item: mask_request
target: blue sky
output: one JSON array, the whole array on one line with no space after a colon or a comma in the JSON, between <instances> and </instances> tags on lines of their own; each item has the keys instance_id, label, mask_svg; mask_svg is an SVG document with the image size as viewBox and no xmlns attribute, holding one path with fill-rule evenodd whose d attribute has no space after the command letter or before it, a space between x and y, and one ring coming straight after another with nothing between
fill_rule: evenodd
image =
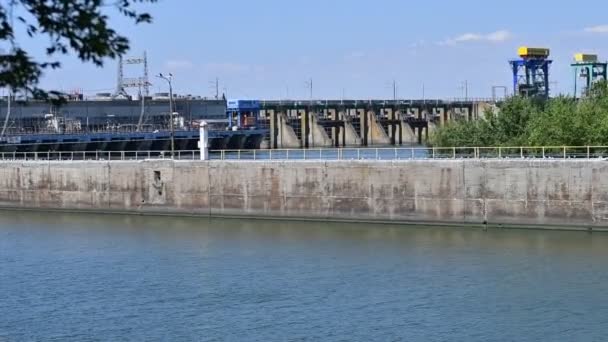
<instances>
[{"instance_id":1,"label":"blue sky","mask_svg":"<svg viewBox=\"0 0 608 342\"><path fill-rule=\"evenodd\" d=\"M392 98L392 80L397 81L399 98L421 98L424 84L426 98L450 98L463 96L462 83L468 80L470 97L490 97L492 85L509 86L511 81L508 60L515 57L518 45L551 47L554 61L552 79L556 92L570 92L574 84L570 66L573 54L580 51L598 53L602 59L608 59L608 4L599 0L590 0L576 8L574 2L539 0L518 8L514 2L469 0L451 1L441 0L412 1L382 0L309 0L305 1L249 0L198 1L194 0L161 0L156 4L144 7L154 16L154 24L133 26L113 12L113 21L120 32L129 36L132 43L131 54L136 55L147 49L151 73L174 72L176 92L211 96L214 92L211 83L217 76L231 98L279 99L284 97L308 99L307 80L313 78L313 97L318 98ZM65 58L63 70L46 74L42 86L67 90L79 87L88 93L115 88L116 62L108 61L104 69L82 64L73 58ZM154 92L166 90L161 82L152 79ZM127 76L138 74L138 70L125 69ZM23 42L34 46L39 43Z\"/></svg>"}]
</instances>

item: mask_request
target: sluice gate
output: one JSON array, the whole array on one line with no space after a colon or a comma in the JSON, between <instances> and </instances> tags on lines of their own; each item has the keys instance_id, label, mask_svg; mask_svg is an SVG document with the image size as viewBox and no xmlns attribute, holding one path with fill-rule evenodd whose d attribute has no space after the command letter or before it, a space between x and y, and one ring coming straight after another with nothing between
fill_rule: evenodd
<instances>
[{"instance_id":1,"label":"sluice gate","mask_svg":"<svg viewBox=\"0 0 608 342\"><path fill-rule=\"evenodd\" d=\"M490 104L468 101L455 102L421 100L420 101L270 101L261 103L260 112L260 119L270 127L270 135L269 140L271 148L302 148L407 145L421 144L427 141L434 128L453 120L465 120L470 121L478 119L483 111Z\"/></svg>"}]
</instances>

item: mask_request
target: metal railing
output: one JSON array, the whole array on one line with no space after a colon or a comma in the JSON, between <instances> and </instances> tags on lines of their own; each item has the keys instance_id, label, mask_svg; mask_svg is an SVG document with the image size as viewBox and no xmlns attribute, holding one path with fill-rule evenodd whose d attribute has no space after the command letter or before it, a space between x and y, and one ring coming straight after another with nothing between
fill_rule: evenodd
<instances>
[{"instance_id":1,"label":"metal railing","mask_svg":"<svg viewBox=\"0 0 608 342\"><path fill-rule=\"evenodd\" d=\"M608 158L608 146L564 146L558 147L547 146L543 147L408 147L386 148L344 148L302 149L252 150L231 150L209 151L209 160L258 160L263 161L274 160L278 161L293 160L430 160L467 159L589 159ZM93 160L103 161L154 160L172 159L177 160L200 160L200 150L180 150L172 157L169 151L85 151L63 152L0 152L0 161L15 160L45 160L64 161Z\"/></svg>"}]
</instances>

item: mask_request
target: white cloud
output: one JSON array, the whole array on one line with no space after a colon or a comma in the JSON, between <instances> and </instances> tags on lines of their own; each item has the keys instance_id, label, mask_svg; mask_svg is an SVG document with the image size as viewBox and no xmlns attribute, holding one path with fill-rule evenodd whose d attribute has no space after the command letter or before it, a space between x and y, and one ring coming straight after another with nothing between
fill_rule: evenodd
<instances>
[{"instance_id":1,"label":"white cloud","mask_svg":"<svg viewBox=\"0 0 608 342\"><path fill-rule=\"evenodd\" d=\"M195 66L194 65L191 61L185 60L170 60L166 62L166 68L171 70L182 69L191 69Z\"/></svg>"},{"instance_id":2,"label":"white cloud","mask_svg":"<svg viewBox=\"0 0 608 342\"><path fill-rule=\"evenodd\" d=\"M596 25L598 26L593 26L585 28L584 31L584 32L589 33L604 34L608 33L608 25Z\"/></svg>"},{"instance_id":3,"label":"white cloud","mask_svg":"<svg viewBox=\"0 0 608 342\"><path fill-rule=\"evenodd\" d=\"M508 40L512 38L512 35L509 31L505 30L500 30L486 35L485 39L491 42L503 42Z\"/></svg>"},{"instance_id":4,"label":"white cloud","mask_svg":"<svg viewBox=\"0 0 608 342\"><path fill-rule=\"evenodd\" d=\"M512 38L513 34L509 31L505 30L501 30L493 32L487 34L475 33L467 33L451 38L450 38L438 43L440 45L446 45L451 46L456 45L460 43L477 42L481 42L498 43L506 41Z\"/></svg>"}]
</instances>

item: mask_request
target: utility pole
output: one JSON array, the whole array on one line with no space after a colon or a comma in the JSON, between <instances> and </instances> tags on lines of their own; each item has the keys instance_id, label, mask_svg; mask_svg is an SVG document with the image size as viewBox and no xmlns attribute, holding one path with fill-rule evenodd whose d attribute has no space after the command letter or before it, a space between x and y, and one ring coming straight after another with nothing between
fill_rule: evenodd
<instances>
[{"instance_id":1,"label":"utility pole","mask_svg":"<svg viewBox=\"0 0 608 342\"><path fill-rule=\"evenodd\" d=\"M393 80L393 99L396 103L397 97L397 84L395 80Z\"/></svg>"},{"instance_id":2,"label":"utility pole","mask_svg":"<svg viewBox=\"0 0 608 342\"><path fill-rule=\"evenodd\" d=\"M136 130L139 132L143 123L143 119L145 114L145 95L143 94L141 86L139 88L139 93L141 104L140 112L140 116L138 122Z\"/></svg>"},{"instance_id":3,"label":"utility pole","mask_svg":"<svg viewBox=\"0 0 608 342\"><path fill-rule=\"evenodd\" d=\"M465 102L468 101L468 81L466 80L462 82L459 88L460 88L462 92L461 94L463 97Z\"/></svg>"},{"instance_id":4,"label":"utility pole","mask_svg":"<svg viewBox=\"0 0 608 342\"><path fill-rule=\"evenodd\" d=\"M215 98L216 100L219 99L219 78L216 77L215 84L216 93Z\"/></svg>"},{"instance_id":5,"label":"utility pole","mask_svg":"<svg viewBox=\"0 0 608 342\"><path fill-rule=\"evenodd\" d=\"M422 99L424 103L425 101L425 85L426 84L422 83Z\"/></svg>"},{"instance_id":6,"label":"utility pole","mask_svg":"<svg viewBox=\"0 0 608 342\"><path fill-rule=\"evenodd\" d=\"M310 99L312 102L313 96L313 81L311 77L310 82Z\"/></svg>"},{"instance_id":7,"label":"utility pole","mask_svg":"<svg viewBox=\"0 0 608 342\"><path fill-rule=\"evenodd\" d=\"M174 130L173 103L172 80L173 75L170 72L168 77L164 76L161 72L157 77L164 80L168 83L169 87L169 104L170 126L170 130L171 136L170 134L171 144L171 159L174 159L175 148L174 139Z\"/></svg>"},{"instance_id":8,"label":"utility pole","mask_svg":"<svg viewBox=\"0 0 608 342\"><path fill-rule=\"evenodd\" d=\"M306 84L309 89L309 95L311 104L312 104L313 98L313 80L311 77L310 79Z\"/></svg>"}]
</instances>

